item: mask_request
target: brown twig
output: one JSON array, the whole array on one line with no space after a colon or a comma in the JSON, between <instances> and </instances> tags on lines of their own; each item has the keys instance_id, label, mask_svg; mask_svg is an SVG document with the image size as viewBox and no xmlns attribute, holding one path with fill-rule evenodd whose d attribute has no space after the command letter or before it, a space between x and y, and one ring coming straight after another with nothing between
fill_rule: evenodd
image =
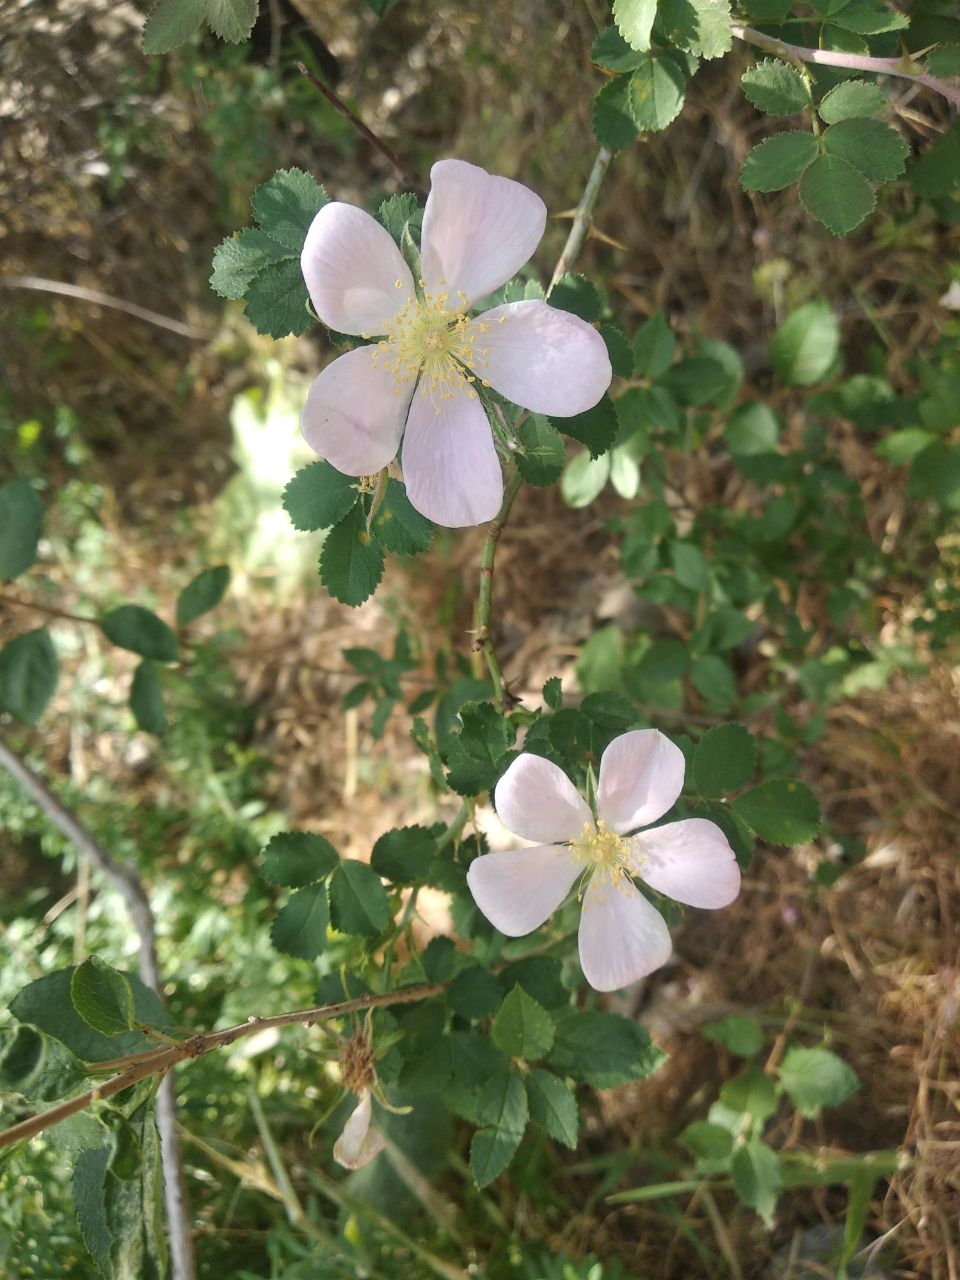
<instances>
[{"instance_id":1,"label":"brown twig","mask_svg":"<svg viewBox=\"0 0 960 1280\"><path fill-rule=\"evenodd\" d=\"M0 276L0 286L51 293L118 310L183 337L198 340L207 340L211 335L184 322L174 320L157 312L98 290L34 276Z\"/></svg>"},{"instance_id":2,"label":"brown twig","mask_svg":"<svg viewBox=\"0 0 960 1280\"><path fill-rule=\"evenodd\" d=\"M83 624L100 626L99 619L92 616L75 614L34 600L25 600L0 592L0 605L4 605L36 611L52 617Z\"/></svg>"}]
</instances>

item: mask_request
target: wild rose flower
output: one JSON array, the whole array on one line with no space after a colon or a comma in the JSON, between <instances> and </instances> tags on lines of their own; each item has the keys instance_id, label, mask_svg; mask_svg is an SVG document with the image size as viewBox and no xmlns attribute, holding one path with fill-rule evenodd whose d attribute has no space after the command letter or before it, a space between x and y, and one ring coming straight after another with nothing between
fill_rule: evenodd
<instances>
[{"instance_id":1,"label":"wild rose flower","mask_svg":"<svg viewBox=\"0 0 960 1280\"><path fill-rule=\"evenodd\" d=\"M386 1140L383 1134L371 1126L372 1103L370 1088L360 1090L358 1105L351 1114L333 1148L334 1159L342 1166L351 1170L359 1169L368 1163L383 1149Z\"/></svg>"},{"instance_id":2,"label":"wild rose flower","mask_svg":"<svg viewBox=\"0 0 960 1280\"><path fill-rule=\"evenodd\" d=\"M375 474L396 456L402 440L402 469L412 505L435 523L455 527L481 523L495 517L503 496L502 473L490 426L476 390L478 381L532 412L562 417L580 414L598 402L613 377L606 347L598 332L579 318L534 299L498 306L473 319L468 308L508 281L531 256L543 235L547 210L538 196L521 184L456 159L434 163L423 220L420 292L391 235L372 217L357 207L333 201L321 209L308 230L300 262L316 315L337 332L381 340L337 357L313 383L301 418L306 443L344 475Z\"/></svg>"},{"instance_id":3,"label":"wild rose flower","mask_svg":"<svg viewBox=\"0 0 960 1280\"><path fill-rule=\"evenodd\" d=\"M693 907L720 908L735 900L740 888L740 871L722 829L708 820L688 819L630 835L668 812L682 790L685 760L680 749L656 729L624 733L610 743L601 757L595 815L562 770L549 760L523 753L513 761L495 788L495 808L506 827L521 838L538 842L537 846L479 856L468 868L467 881L478 907L497 929L510 936L522 936L537 928L559 907L578 878L585 884L579 934L579 959L586 979L596 990L609 991L625 986L663 965L671 953L670 935L662 915L632 883L635 876L660 893Z\"/></svg>"}]
</instances>

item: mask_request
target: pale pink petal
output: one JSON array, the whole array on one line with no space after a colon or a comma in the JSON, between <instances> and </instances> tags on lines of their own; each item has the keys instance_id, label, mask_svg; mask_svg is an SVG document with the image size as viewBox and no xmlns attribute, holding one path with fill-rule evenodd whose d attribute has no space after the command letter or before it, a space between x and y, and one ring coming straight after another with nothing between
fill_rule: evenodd
<instances>
[{"instance_id":1,"label":"pale pink petal","mask_svg":"<svg viewBox=\"0 0 960 1280\"><path fill-rule=\"evenodd\" d=\"M509 936L523 936L538 928L560 905L583 869L582 865L567 849L544 845L483 855L472 861L467 872L467 882L478 908L497 929Z\"/></svg>"},{"instance_id":2,"label":"pale pink petal","mask_svg":"<svg viewBox=\"0 0 960 1280\"><path fill-rule=\"evenodd\" d=\"M326 205L317 214L308 230L301 256L301 267L314 309L321 320L332 329L351 335L386 333L385 326L415 293L412 276L391 236L373 217L355 206L334 202Z\"/></svg>"},{"instance_id":3,"label":"pale pink petal","mask_svg":"<svg viewBox=\"0 0 960 1280\"><path fill-rule=\"evenodd\" d=\"M720 827L705 819L690 819L672 823L638 834L629 841L631 870L658 892L687 905L702 908L720 908L729 905L740 893L741 877L734 853Z\"/></svg>"},{"instance_id":4,"label":"pale pink petal","mask_svg":"<svg viewBox=\"0 0 960 1280\"><path fill-rule=\"evenodd\" d=\"M345 1168L353 1170L361 1168L368 1163L383 1149L386 1140L383 1134L370 1126L371 1116L371 1098L368 1090L362 1090L358 1105L348 1119L340 1136L334 1145L333 1154L335 1160Z\"/></svg>"},{"instance_id":5,"label":"pale pink petal","mask_svg":"<svg viewBox=\"0 0 960 1280\"><path fill-rule=\"evenodd\" d=\"M585 824L592 823L590 809L567 776L555 763L538 756L529 753L519 755L509 766L497 784L494 793L494 802L499 818L509 830L521 838L543 843L551 843L571 840L580 835Z\"/></svg>"},{"instance_id":6,"label":"pale pink petal","mask_svg":"<svg viewBox=\"0 0 960 1280\"><path fill-rule=\"evenodd\" d=\"M630 731L613 740L604 751L601 760L597 796L597 816L618 832L626 832L655 821L670 809L682 791L685 763L683 754L677 746L656 729Z\"/></svg>"},{"instance_id":7,"label":"pale pink petal","mask_svg":"<svg viewBox=\"0 0 960 1280\"><path fill-rule=\"evenodd\" d=\"M374 474L396 457L414 385L413 380L401 386L384 365L389 359L389 348L365 345L338 357L324 369L311 386L301 417L302 434L310 447L342 473L356 476Z\"/></svg>"},{"instance_id":8,"label":"pale pink petal","mask_svg":"<svg viewBox=\"0 0 960 1280\"><path fill-rule=\"evenodd\" d=\"M612 370L605 343L597 331L580 318L536 300L505 304L484 313L470 325L474 371L507 399L531 411L556 417L572 417L596 405L611 383Z\"/></svg>"},{"instance_id":9,"label":"pale pink petal","mask_svg":"<svg viewBox=\"0 0 960 1280\"><path fill-rule=\"evenodd\" d=\"M402 467L409 500L418 511L439 525L457 527L481 524L495 517L501 505L503 490L502 468L493 443L491 427L479 402L463 390L446 399L431 394L421 386L411 403L402 454Z\"/></svg>"},{"instance_id":10,"label":"pale pink petal","mask_svg":"<svg viewBox=\"0 0 960 1280\"><path fill-rule=\"evenodd\" d=\"M422 231L422 272L429 294L447 293L449 307L459 309L481 298L509 280L529 260L543 235L547 209L538 195L518 182L489 174L481 168L459 160L446 160L435 163L431 170L431 188L425 207Z\"/></svg>"},{"instance_id":11,"label":"pale pink petal","mask_svg":"<svg viewBox=\"0 0 960 1280\"><path fill-rule=\"evenodd\" d=\"M586 889L579 931L579 950L581 966L587 982L597 991L610 991L625 987L663 965L672 953L670 935L662 916L625 876L612 877L608 871L597 870Z\"/></svg>"}]
</instances>

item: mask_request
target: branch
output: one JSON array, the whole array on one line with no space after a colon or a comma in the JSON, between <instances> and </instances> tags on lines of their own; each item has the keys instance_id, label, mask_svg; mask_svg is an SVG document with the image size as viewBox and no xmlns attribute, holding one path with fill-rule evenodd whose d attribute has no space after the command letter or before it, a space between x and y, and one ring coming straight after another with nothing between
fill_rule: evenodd
<instances>
[{"instance_id":1,"label":"branch","mask_svg":"<svg viewBox=\"0 0 960 1280\"><path fill-rule=\"evenodd\" d=\"M927 87L960 108L960 89L932 76L909 69L909 57L887 58L860 55L838 51L801 47L780 40L749 27L733 24L730 29L733 36L788 61L798 61L864 71L906 79Z\"/></svg>"},{"instance_id":2,"label":"branch","mask_svg":"<svg viewBox=\"0 0 960 1280\"><path fill-rule=\"evenodd\" d=\"M98 1086L0 1132L0 1149L10 1144L28 1139L101 1100L111 1097L143 1079L155 1074L163 1075L180 1062L198 1059L215 1049L229 1046L238 1040L270 1028L277 1028L300 1023L309 1027L320 1021L359 1011L426 999L445 991L447 983L436 983L406 988L383 994L369 994L352 1000L264 1017L253 1016L245 1022L219 1031L198 1033L177 1044L115 1060L114 1065L126 1064L118 1074Z\"/></svg>"},{"instance_id":3,"label":"branch","mask_svg":"<svg viewBox=\"0 0 960 1280\"><path fill-rule=\"evenodd\" d=\"M562 252L554 270L546 296L548 298L559 279L570 270L578 257L592 224L593 211L605 176L612 157L612 152L605 147L601 147L598 152L591 172L574 214L572 226Z\"/></svg>"},{"instance_id":4,"label":"branch","mask_svg":"<svg viewBox=\"0 0 960 1280\"><path fill-rule=\"evenodd\" d=\"M33 276L0 276L0 285L7 287L47 292L118 310L183 337L200 340L207 340L211 335L195 328L189 324L171 319L157 312L98 290Z\"/></svg>"}]
</instances>

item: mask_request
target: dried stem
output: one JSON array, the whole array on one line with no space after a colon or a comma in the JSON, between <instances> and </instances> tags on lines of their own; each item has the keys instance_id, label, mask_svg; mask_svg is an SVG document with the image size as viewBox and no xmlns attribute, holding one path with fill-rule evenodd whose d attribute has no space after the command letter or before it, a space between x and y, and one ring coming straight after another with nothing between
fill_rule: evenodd
<instances>
[{"instance_id":1,"label":"dried stem","mask_svg":"<svg viewBox=\"0 0 960 1280\"><path fill-rule=\"evenodd\" d=\"M116 309L153 325L190 339L208 340L213 335L183 322L172 319L157 312L95 289L28 275L24 276L0 276L0 286L52 293L96 305Z\"/></svg>"}]
</instances>

